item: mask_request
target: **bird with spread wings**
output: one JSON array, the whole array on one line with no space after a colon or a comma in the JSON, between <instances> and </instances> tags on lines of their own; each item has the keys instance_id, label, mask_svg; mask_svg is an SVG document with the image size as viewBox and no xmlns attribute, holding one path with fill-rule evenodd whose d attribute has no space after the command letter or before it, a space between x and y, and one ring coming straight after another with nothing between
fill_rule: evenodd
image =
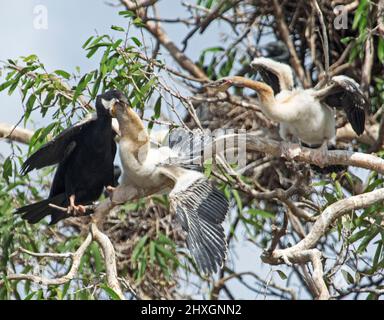
<instances>
[{"instance_id":1,"label":"bird with spread wings","mask_svg":"<svg viewBox=\"0 0 384 320\"><path fill-rule=\"evenodd\" d=\"M159 148L151 146L150 140L147 131L138 115L125 103L115 103L111 110L119 122L120 134L119 149L123 171L121 184L115 189L111 191L111 200L116 204L121 204L127 201L126 194L136 194L136 197L144 197L156 194L168 194L171 210L176 216L186 234L186 243L199 269L205 274L210 274L218 271L223 264L226 257L227 247L225 234L222 224L229 210L229 204L223 193L210 184L208 180L202 172L196 170L192 170L188 159L182 153L182 143L171 143L169 147L164 145Z\"/></svg>"},{"instance_id":2,"label":"bird with spread wings","mask_svg":"<svg viewBox=\"0 0 384 320\"><path fill-rule=\"evenodd\" d=\"M344 111L353 129L360 136L365 130L365 115L369 108L369 103L355 80L343 75L335 76L322 88L301 89L294 86L293 74L291 66L263 57L253 59L251 66L261 75L263 82L255 81L239 76L231 76L223 78L206 85L215 92L224 92L232 86L244 87L254 90L258 95L262 112L270 119L280 124L280 136L285 140L296 139L310 147L318 148L316 159L321 167L326 155L327 147L329 142L334 142L336 131L335 109Z\"/></svg>"}]
</instances>

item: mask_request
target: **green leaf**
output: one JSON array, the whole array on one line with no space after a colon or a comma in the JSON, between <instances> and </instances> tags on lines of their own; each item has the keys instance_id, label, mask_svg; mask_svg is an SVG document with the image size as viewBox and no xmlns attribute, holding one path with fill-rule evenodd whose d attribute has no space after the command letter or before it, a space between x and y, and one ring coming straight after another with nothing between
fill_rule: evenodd
<instances>
[{"instance_id":1,"label":"green leaf","mask_svg":"<svg viewBox=\"0 0 384 320\"><path fill-rule=\"evenodd\" d=\"M139 40L138 38L134 37L131 38L134 43L135 43L137 47L141 47L142 45L142 44Z\"/></svg>"},{"instance_id":2,"label":"green leaf","mask_svg":"<svg viewBox=\"0 0 384 320\"><path fill-rule=\"evenodd\" d=\"M165 257L176 262L178 262L177 258L176 258L175 254L165 248L164 246L156 244L156 251L157 251L163 255Z\"/></svg>"},{"instance_id":3,"label":"green leaf","mask_svg":"<svg viewBox=\"0 0 384 320\"><path fill-rule=\"evenodd\" d=\"M134 17L135 15L135 13L131 11L127 10L123 11L121 11L117 14L124 16L125 17Z\"/></svg>"},{"instance_id":4,"label":"green leaf","mask_svg":"<svg viewBox=\"0 0 384 320\"><path fill-rule=\"evenodd\" d=\"M29 294L22 300L30 300L35 296L37 292L33 292Z\"/></svg>"},{"instance_id":5,"label":"green leaf","mask_svg":"<svg viewBox=\"0 0 384 320\"><path fill-rule=\"evenodd\" d=\"M367 230L366 229L362 229L364 230L361 230L353 234L349 239L349 243L351 243L351 244L362 238L367 234Z\"/></svg>"},{"instance_id":6,"label":"green leaf","mask_svg":"<svg viewBox=\"0 0 384 320\"><path fill-rule=\"evenodd\" d=\"M383 242L380 242L377 246L377 248L374 256L373 263L373 267L376 268L377 268L379 261L380 258L382 254L383 244Z\"/></svg>"},{"instance_id":7,"label":"green leaf","mask_svg":"<svg viewBox=\"0 0 384 320\"><path fill-rule=\"evenodd\" d=\"M69 73L63 70L57 70L53 72L55 73L60 76L61 76L66 79L69 80L71 76Z\"/></svg>"},{"instance_id":8,"label":"green leaf","mask_svg":"<svg viewBox=\"0 0 384 320\"><path fill-rule=\"evenodd\" d=\"M28 56L23 58L23 61L27 63L29 62L33 62L38 60L38 59L37 55L33 54L32 54Z\"/></svg>"},{"instance_id":9,"label":"green leaf","mask_svg":"<svg viewBox=\"0 0 384 320\"><path fill-rule=\"evenodd\" d=\"M161 113L161 108L162 98L160 95L156 102L154 108L154 118L157 119L160 117Z\"/></svg>"},{"instance_id":10,"label":"green leaf","mask_svg":"<svg viewBox=\"0 0 384 320\"><path fill-rule=\"evenodd\" d=\"M138 257L144 246L147 241L148 237L149 236L145 235L139 240L132 253L131 259L132 263L135 263L138 259Z\"/></svg>"},{"instance_id":11,"label":"green leaf","mask_svg":"<svg viewBox=\"0 0 384 320\"><path fill-rule=\"evenodd\" d=\"M112 300L121 300L119 296L113 289L106 285L102 284L100 287L103 289Z\"/></svg>"},{"instance_id":12,"label":"green leaf","mask_svg":"<svg viewBox=\"0 0 384 320\"><path fill-rule=\"evenodd\" d=\"M344 278L347 282L347 283L352 285L353 284L355 283L355 279L354 278L349 272L345 270L341 270L342 274Z\"/></svg>"},{"instance_id":13,"label":"green leaf","mask_svg":"<svg viewBox=\"0 0 384 320\"><path fill-rule=\"evenodd\" d=\"M140 17L136 17L133 21L133 24L138 27L144 26L144 24L141 18Z\"/></svg>"},{"instance_id":14,"label":"green leaf","mask_svg":"<svg viewBox=\"0 0 384 320\"><path fill-rule=\"evenodd\" d=\"M365 14L366 10L367 2L367 0L361 0L359 5L356 11L355 12L352 28L354 30L356 29L361 22L364 14Z\"/></svg>"},{"instance_id":15,"label":"green leaf","mask_svg":"<svg viewBox=\"0 0 384 320\"><path fill-rule=\"evenodd\" d=\"M10 158L11 157L7 157L4 162L3 165L3 177L9 184L9 177L12 176L12 168L13 170L12 162Z\"/></svg>"},{"instance_id":16,"label":"green leaf","mask_svg":"<svg viewBox=\"0 0 384 320\"><path fill-rule=\"evenodd\" d=\"M358 253L363 253L369 244L376 236L379 232L380 231L378 227L374 225L371 228L366 234L365 238L363 239L357 250Z\"/></svg>"},{"instance_id":17,"label":"green leaf","mask_svg":"<svg viewBox=\"0 0 384 320\"><path fill-rule=\"evenodd\" d=\"M212 160L213 159L208 159L204 161L204 175L209 178L211 176L213 167Z\"/></svg>"},{"instance_id":18,"label":"green leaf","mask_svg":"<svg viewBox=\"0 0 384 320\"><path fill-rule=\"evenodd\" d=\"M284 280L288 279L287 278L286 274L282 271L280 270L276 270L276 271L281 279Z\"/></svg>"},{"instance_id":19,"label":"green leaf","mask_svg":"<svg viewBox=\"0 0 384 320\"><path fill-rule=\"evenodd\" d=\"M77 86L74 94L72 102L75 103L77 99L82 93L86 88L88 84L91 80L93 76L93 72L86 74L82 77Z\"/></svg>"},{"instance_id":20,"label":"green leaf","mask_svg":"<svg viewBox=\"0 0 384 320\"><path fill-rule=\"evenodd\" d=\"M125 29L119 26L112 25L111 28L113 30L121 32L125 32Z\"/></svg>"},{"instance_id":21,"label":"green leaf","mask_svg":"<svg viewBox=\"0 0 384 320\"><path fill-rule=\"evenodd\" d=\"M12 78L11 80L9 80L5 82L0 85L0 91L3 91L4 90L11 85L14 81Z\"/></svg>"},{"instance_id":22,"label":"green leaf","mask_svg":"<svg viewBox=\"0 0 384 320\"><path fill-rule=\"evenodd\" d=\"M346 45L355 38L351 37L346 37L344 38L343 38L340 40L342 44L343 43L345 45Z\"/></svg>"},{"instance_id":23,"label":"green leaf","mask_svg":"<svg viewBox=\"0 0 384 320\"><path fill-rule=\"evenodd\" d=\"M378 44L377 53L379 59L381 63L384 63L384 39L380 37L378 40Z\"/></svg>"},{"instance_id":24,"label":"green leaf","mask_svg":"<svg viewBox=\"0 0 384 320\"><path fill-rule=\"evenodd\" d=\"M83 45L82 48L85 49L92 40L93 40L94 36L90 36L92 37L89 37Z\"/></svg>"},{"instance_id":25,"label":"green leaf","mask_svg":"<svg viewBox=\"0 0 384 320\"><path fill-rule=\"evenodd\" d=\"M92 243L91 248L90 247L92 256L94 258L95 268L96 268L96 272L99 273L103 271L103 259L100 253L100 251L98 246L96 243Z\"/></svg>"},{"instance_id":26,"label":"green leaf","mask_svg":"<svg viewBox=\"0 0 384 320\"><path fill-rule=\"evenodd\" d=\"M258 209L250 208L249 210L248 208L248 213L253 216L260 216L264 218L274 218L275 216L275 214L262 210Z\"/></svg>"},{"instance_id":27,"label":"green leaf","mask_svg":"<svg viewBox=\"0 0 384 320\"><path fill-rule=\"evenodd\" d=\"M341 199L343 198L343 193L341 185L339 181L335 181L335 188L336 194L340 200Z\"/></svg>"},{"instance_id":28,"label":"green leaf","mask_svg":"<svg viewBox=\"0 0 384 320\"><path fill-rule=\"evenodd\" d=\"M242 212L243 206L241 198L237 190L232 190L232 193L235 199L237 207L238 207L239 212Z\"/></svg>"},{"instance_id":29,"label":"green leaf","mask_svg":"<svg viewBox=\"0 0 384 320\"><path fill-rule=\"evenodd\" d=\"M153 241L151 241L150 244L149 252L150 254L150 264L153 265L155 260L155 256L156 250L155 242Z\"/></svg>"}]
</instances>

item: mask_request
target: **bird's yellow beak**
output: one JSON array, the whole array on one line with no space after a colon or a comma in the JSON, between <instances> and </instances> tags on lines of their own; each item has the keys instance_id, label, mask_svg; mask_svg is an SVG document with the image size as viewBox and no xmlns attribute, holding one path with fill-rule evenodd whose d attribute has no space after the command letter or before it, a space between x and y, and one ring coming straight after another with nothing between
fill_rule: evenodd
<instances>
[{"instance_id":1,"label":"bird's yellow beak","mask_svg":"<svg viewBox=\"0 0 384 320\"><path fill-rule=\"evenodd\" d=\"M118 103L122 103L118 100L116 99L113 99L112 106L110 110L109 108L109 112L111 115L111 117L116 118L116 106Z\"/></svg>"},{"instance_id":2,"label":"bird's yellow beak","mask_svg":"<svg viewBox=\"0 0 384 320\"><path fill-rule=\"evenodd\" d=\"M116 116L116 104L120 101L114 101L114 103L113 103L111 108L110 109L110 115L115 118Z\"/></svg>"},{"instance_id":3,"label":"bird's yellow beak","mask_svg":"<svg viewBox=\"0 0 384 320\"><path fill-rule=\"evenodd\" d=\"M117 117L117 113L119 108L121 108L121 110L119 111L125 110L125 109L130 107L129 104L126 103L117 99L113 101L109 110L111 116L115 118Z\"/></svg>"}]
</instances>

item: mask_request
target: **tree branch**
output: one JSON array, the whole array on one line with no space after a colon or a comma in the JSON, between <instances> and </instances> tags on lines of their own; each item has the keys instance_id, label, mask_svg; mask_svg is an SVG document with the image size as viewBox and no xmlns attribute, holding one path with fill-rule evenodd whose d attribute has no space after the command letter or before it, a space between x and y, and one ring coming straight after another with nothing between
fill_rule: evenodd
<instances>
[{"instance_id":1,"label":"tree branch","mask_svg":"<svg viewBox=\"0 0 384 320\"><path fill-rule=\"evenodd\" d=\"M33 131L26 129L9 125L10 124L2 123L0 121L0 138L3 138L7 140L14 141L26 144L28 144L34 133Z\"/></svg>"},{"instance_id":2,"label":"tree branch","mask_svg":"<svg viewBox=\"0 0 384 320\"><path fill-rule=\"evenodd\" d=\"M281 38L288 48L291 56L291 62L294 69L300 80L305 88L307 88L311 86L310 82L307 78L303 67L298 56L293 42L290 37L289 29L285 21L284 13L280 5L277 0L273 0L274 9L276 18L275 18L278 30Z\"/></svg>"},{"instance_id":3,"label":"tree branch","mask_svg":"<svg viewBox=\"0 0 384 320\"><path fill-rule=\"evenodd\" d=\"M138 17L139 17L143 20L145 29L151 33L159 42L162 46L166 48L174 59L183 69L187 71L193 76L200 79L205 80L209 80L205 73L176 46L174 42L170 39L165 31L161 27L160 23L154 23L156 22L146 20L146 15L145 11L141 10L137 10L136 5L133 1L125 0L120 0L123 5L129 10L135 11Z\"/></svg>"},{"instance_id":4,"label":"tree branch","mask_svg":"<svg viewBox=\"0 0 384 320\"><path fill-rule=\"evenodd\" d=\"M321 252L314 248L322 236L324 236L333 223L339 218L352 210L356 210L368 207L371 205L384 200L384 188L370 192L341 200L327 207L319 217L308 234L299 242L294 246L284 249L277 249L272 252L265 251L262 256L262 260L266 263L274 265L285 263L286 264L297 263L301 264L311 262L314 270L313 279L318 290L316 295L317 299L329 299L329 293L327 288L323 279L323 269L321 261Z\"/></svg>"},{"instance_id":5,"label":"tree branch","mask_svg":"<svg viewBox=\"0 0 384 320\"><path fill-rule=\"evenodd\" d=\"M75 278L76 274L78 273L82 258L93 240L99 244L103 252L106 270L107 282L109 287L124 301L125 297L121 289L118 279L116 266L115 251L109 238L99 230L95 223L92 223L90 227L90 231L84 241L75 253L34 253L24 249L20 249L20 251L32 256L41 258L44 257L56 259L71 258L72 262L69 271L63 276L58 278L52 279L41 276L26 274L9 274L6 278L10 281L15 281L26 280L31 281L37 284L46 286L53 285L61 285L67 283Z\"/></svg>"}]
</instances>

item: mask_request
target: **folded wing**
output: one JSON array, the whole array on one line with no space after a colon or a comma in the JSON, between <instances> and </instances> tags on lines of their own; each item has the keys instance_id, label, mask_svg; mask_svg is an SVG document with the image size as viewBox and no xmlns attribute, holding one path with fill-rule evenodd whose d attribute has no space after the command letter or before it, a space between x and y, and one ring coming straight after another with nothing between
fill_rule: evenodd
<instances>
[{"instance_id":1,"label":"folded wing","mask_svg":"<svg viewBox=\"0 0 384 320\"><path fill-rule=\"evenodd\" d=\"M23 164L21 168L21 174L24 175L33 170L56 164L68 157L75 148L76 147L76 143L75 139L77 135L94 121L97 119L93 116L88 118L87 118L64 130L57 136L52 140L44 145L38 150L29 157Z\"/></svg>"}]
</instances>

